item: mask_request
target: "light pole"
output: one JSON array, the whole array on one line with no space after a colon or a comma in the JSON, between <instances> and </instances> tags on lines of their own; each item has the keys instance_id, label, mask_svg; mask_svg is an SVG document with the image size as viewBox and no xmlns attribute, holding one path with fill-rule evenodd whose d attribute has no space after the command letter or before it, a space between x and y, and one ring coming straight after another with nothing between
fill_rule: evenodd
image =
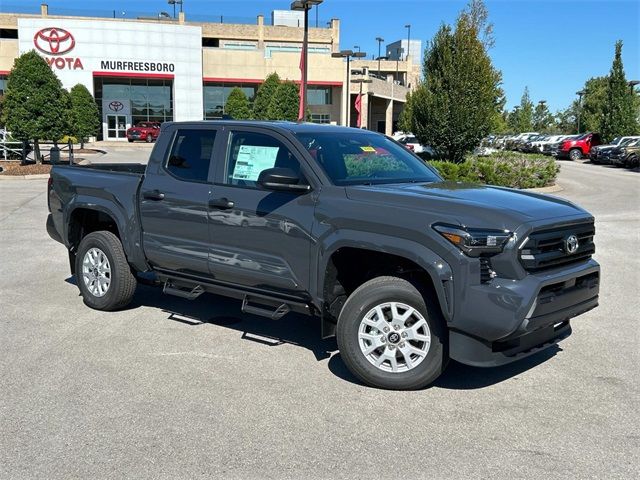
<instances>
[{"instance_id":1,"label":"light pole","mask_svg":"<svg viewBox=\"0 0 640 480\"><path fill-rule=\"evenodd\" d=\"M179 4L180 6L180 12L183 12L183 0L168 0L168 4L173 6L173 17L175 20L176 14L176 4Z\"/></svg>"},{"instance_id":2,"label":"light pole","mask_svg":"<svg viewBox=\"0 0 640 480\"><path fill-rule=\"evenodd\" d=\"M357 45L356 45L353 47L355 51L356 48L359 53L361 51L361 47Z\"/></svg>"},{"instance_id":3,"label":"light pole","mask_svg":"<svg viewBox=\"0 0 640 480\"><path fill-rule=\"evenodd\" d=\"M410 54L410 47L411 29L411 24L406 24L405 27L408 31L407 42L407 47L406 52L405 52L407 56Z\"/></svg>"},{"instance_id":4,"label":"light pole","mask_svg":"<svg viewBox=\"0 0 640 480\"><path fill-rule=\"evenodd\" d=\"M367 54L364 52L354 52L351 50L342 50L342 51L333 53L330 55L334 58L346 58L346 66L347 68L346 81L344 89L345 93L343 96L343 106L346 102L347 109L346 107L345 118L346 126L349 127L350 125L350 73L351 75L350 62L351 58L364 58Z\"/></svg>"},{"instance_id":5,"label":"light pole","mask_svg":"<svg viewBox=\"0 0 640 480\"><path fill-rule=\"evenodd\" d=\"M634 92L634 87L639 84L640 84L640 80L632 80L628 82L628 84L630 87L632 92Z\"/></svg>"},{"instance_id":6,"label":"light pole","mask_svg":"<svg viewBox=\"0 0 640 480\"><path fill-rule=\"evenodd\" d=\"M385 40L381 37L376 37L376 41L378 42L378 77L380 77L381 67L381 45L384 41Z\"/></svg>"},{"instance_id":7,"label":"light pole","mask_svg":"<svg viewBox=\"0 0 640 480\"><path fill-rule=\"evenodd\" d=\"M291 3L291 10L298 11L304 11L304 31L302 53L302 68L301 91L300 108L298 117L298 121L300 122L304 121L307 108L307 87L308 65L308 17L309 9L322 3L324 0L296 0Z\"/></svg>"},{"instance_id":8,"label":"light pole","mask_svg":"<svg viewBox=\"0 0 640 480\"><path fill-rule=\"evenodd\" d=\"M586 90L581 90L575 93L579 96L578 110L577 115L577 132L579 135L580 131L580 118L582 106L582 97L587 93Z\"/></svg>"}]
</instances>

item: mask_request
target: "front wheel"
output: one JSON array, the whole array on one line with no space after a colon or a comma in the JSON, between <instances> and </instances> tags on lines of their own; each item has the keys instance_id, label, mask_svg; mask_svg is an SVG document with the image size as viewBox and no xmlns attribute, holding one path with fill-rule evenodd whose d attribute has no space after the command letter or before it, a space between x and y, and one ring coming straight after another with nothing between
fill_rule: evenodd
<instances>
[{"instance_id":1,"label":"front wheel","mask_svg":"<svg viewBox=\"0 0 640 480\"><path fill-rule=\"evenodd\" d=\"M339 317L337 328L337 341L343 360L350 371L364 383L375 387L398 390L411 390L423 388L435 381L444 370L448 361L446 350L446 330L436 301L422 295L412 283L401 278L385 276L375 278L363 284L351 294L345 303Z\"/></svg>"},{"instance_id":2,"label":"front wheel","mask_svg":"<svg viewBox=\"0 0 640 480\"><path fill-rule=\"evenodd\" d=\"M582 157L582 151L581 153L580 149L572 149L571 151L570 149L569 156L570 160L575 161L577 161L581 159Z\"/></svg>"},{"instance_id":3,"label":"front wheel","mask_svg":"<svg viewBox=\"0 0 640 480\"><path fill-rule=\"evenodd\" d=\"M148 134L146 137L146 141L147 143L151 143L153 142L153 138L152 134Z\"/></svg>"},{"instance_id":4,"label":"front wheel","mask_svg":"<svg viewBox=\"0 0 640 480\"><path fill-rule=\"evenodd\" d=\"M121 243L118 237L109 231L98 231L89 234L82 239L77 251L75 267L76 280L80 289L85 304L93 309L109 311L116 310L129 304L135 292L136 286L136 280L129 266Z\"/></svg>"}]
</instances>

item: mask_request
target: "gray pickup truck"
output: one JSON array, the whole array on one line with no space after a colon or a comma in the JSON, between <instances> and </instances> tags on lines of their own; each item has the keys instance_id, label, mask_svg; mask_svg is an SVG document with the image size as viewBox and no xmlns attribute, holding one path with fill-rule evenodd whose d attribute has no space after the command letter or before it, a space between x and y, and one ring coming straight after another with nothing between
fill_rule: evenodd
<instances>
[{"instance_id":1,"label":"gray pickup truck","mask_svg":"<svg viewBox=\"0 0 640 480\"><path fill-rule=\"evenodd\" d=\"M309 124L220 121L165 123L147 165L53 166L48 188L49 215L46 226L51 237L67 246L71 268L85 303L93 309L112 310L124 308L132 299L141 272L152 272L166 293L191 300L206 292L242 299L242 311L275 320L292 311L319 317L322 337L336 336L342 359L353 374L368 385L392 389L415 389L427 386L441 374L450 358L473 366L495 366L518 360L552 345L571 334L570 319L597 306L600 268L594 259L594 218L576 205L557 198L503 188L447 182L409 150L380 134L356 129Z\"/></svg>"}]
</instances>

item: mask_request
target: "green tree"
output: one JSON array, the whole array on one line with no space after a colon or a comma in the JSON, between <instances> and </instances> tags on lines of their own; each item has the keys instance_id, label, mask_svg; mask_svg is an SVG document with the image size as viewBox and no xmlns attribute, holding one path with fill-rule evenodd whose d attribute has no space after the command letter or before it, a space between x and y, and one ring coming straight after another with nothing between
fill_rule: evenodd
<instances>
[{"instance_id":1,"label":"green tree","mask_svg":"<svg viewBox=\"0 0 640 480\"><path fill-rule=\"evenodd\" d=\"M607 95L607 89L608 77L594 77L587 80L583 88L584 94L582 100L582 104L580 108L580 126L581 132L591 131L594 132L601 132L603 127L604 111Z\"/></svg>"},{"instance_id":2,"label":"green tree","mask_svg":"<svg viewBox=\"0 0 640 480\"><path fill-rule=\"evenodd\" d=\"M412 95L412 129L422 143L433 147L449 161L462 162L465 153L473 149L490 132L503 103L503 93L500 87L501 73L493 67L486 48L492 43L490 26L487 22L487 11L482 1L474 0L459 15L454 29L447 25L442 25L428 46L425 57L423 70L424 81Z\"/></svg>"},{"instance_id":3,"label":"green tree","mask_svg":"<svg viewBox=\"0 0 640 480\"><path fill-rule=\"evenodd\" d=\"M274 72L268 76L258 89L254 100L253 111L253 118L257 120L269 120L268 112L272 99L276 92L280 84L280 78L277 73Z\"/></svg>"},{"instance_id":4,"label":"green tree","mask_svg":"<svg viewBox=\"0 0 640 480\"><path fill-rule=\"evenodd\" d=\"M50 140L57 141L68 132L67 96L61 85L60 81L55 75L44 59L33 51L29 51L16 58L12 69L8 77L3 108L3 121L14 138L24 141L33 140L36 162L41 163L39 140Z\"/></svg>"},{"instance_id":5,"label":"green tree","mask_svg":"<svg viewBox=\"0 0 640 480\"><path fill-rule=\"evenodd\" d=\"M518 132L528 132L532 131L533 127L533 111L534 107L532 102L530 98L528 87L525 87L521 100L519 107L518 115L517 120L517 126Z\"/></svg>"},{"instance_id":6,"label":"green tree","mask_svg":"<svg viewBox=\"0 0 640 480\"><path fill-rule=\"evenodd\" d=\"M93 97L87 88L81 84L77 84L70 90L70 102L71 106L70 113L70 133L79 140L82 148L84 148L85 139L92 136L97 135L100 125L100 117L97 105Z\"/></svg>"},{"instance_id":7,"label":"green tree","mask_svg":"<svg viewBox=\"0 0 640 480\"><path fill-rule=\"evenodd\" d=\"M578 101L574 100L567 108L556 113L554 121L556 131L562 134L575 134L577 131L577 123Z\"/></svg>"},{"instance_id":8,"label":"green tree","mask_svg":"<svg viewBox=\"0 0 640 480\"><path fill-rule=\"evenodd\" d=\"M245 120L251 118L251 111L248 99L243 91L238 87L234 87L231 91L228 97L225 107L225 113L235 120Z\"/></svg>"},{"instance_id":9,"label":"green tree","mask_svg":"<svg viewBox=\"0 0 640 480\"><path fill-rule=\"evenodd\" d=\"M520 133L519 126L519 115L520 105L515 105L512 111L508 113L507 118L507 125L510 133Z\"/></svg>"},{"instance_id":10,"label":"green tree","mask_svg":"<svg viewBox=\"0 0 640 480\"><path fill-rule=\"evenodd\" d=\"M550 133L554 128L554 120L553 116L550 112L544 101L539 101L534 110L532 119L533 123L533 129L538 132L543 133Z\"/></svg>"},{"instance_id":11,"label":"green tree","mask_svg":"<svg viewBox=\"0 0 640 480\"><path fill-rule=\"evenodd\" d=\"M403 110L401 112L398 119L398 127L400 131L406 132L410 132L412 129L412 119L413 115L412 110L412 93L408 92Z\"/></svg>"},{"instance_id":12,"label":"green tree","mask_svg":"<svg viewBox=\"0 0 640 480\"><path fill-rule=\"evenodd\" d=\"M269 120L282 120L295 121L298 119L299 107L299 89L297 85L290 81L282 82L274 94L268 109L267 115Z\"/></svg>"},{"instance_id":13,"label":"green tree","mask_svg":"<svg viewBox=\"0 0 640 480\"><path fill-rule=\"evenodd\" d=\"M628 84L625 76L621 53L622 51L622 41L618 40L615 46L615 54L607 84L602 127L602 135L606 140L610 140L617 136L633 135L638 132L637 113L635 110L635 104L634 94Z\"/></svg>"}]
</instances>

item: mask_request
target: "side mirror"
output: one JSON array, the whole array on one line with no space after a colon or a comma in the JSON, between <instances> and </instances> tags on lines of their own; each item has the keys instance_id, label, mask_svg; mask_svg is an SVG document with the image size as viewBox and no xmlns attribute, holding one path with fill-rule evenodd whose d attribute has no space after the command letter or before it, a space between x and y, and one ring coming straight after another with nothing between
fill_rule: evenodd
<instances>
[{"instance_id":1,"label":"side mirror","mask_svg":"<svg viewBox=\"0 0 640 480\"><path fill-rule=\"evenodd\" d=\"M264 170L259 175L257 183L265 189L283 191L288 191L305 192L310 190L310 186L305 184L300 184L301 179L299 175L289 168L276 168L278 167Z\"/></svg>"}]
</instances>

